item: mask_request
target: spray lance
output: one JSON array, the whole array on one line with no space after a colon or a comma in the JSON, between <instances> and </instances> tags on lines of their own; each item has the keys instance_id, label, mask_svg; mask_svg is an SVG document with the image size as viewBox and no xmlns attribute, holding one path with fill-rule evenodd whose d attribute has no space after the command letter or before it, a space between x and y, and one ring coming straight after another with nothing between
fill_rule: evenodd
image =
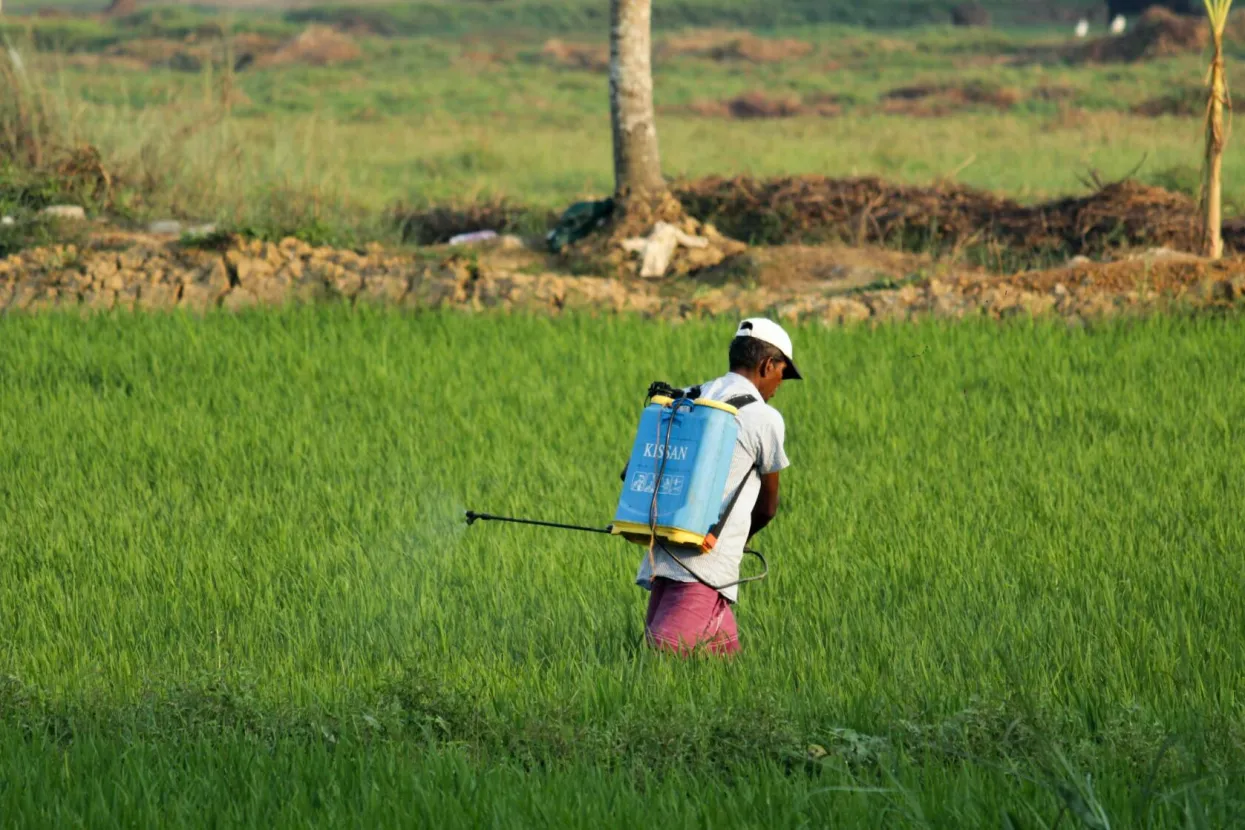
<instances>
[{"instance_id":1,"label":"spray lance","mask_svg":"<svg viewBox=\"0 0 1245 830\"><path fill-rule=\"evenodd\" d=\"M704 554L713 550L753 471L749 470L733 493L726 497L726 486L738 432L737 411L757 401L754 395L742 395L723 402L700 398L700 387L682 390L657 381L650 385L627 465L622 475L623 485L613 523L601 528L467 511L465 516L468 527L481 520L580 532L621 536L629 542L648 546L651 564L655 549L660 549L701 583L717 591L766 578L769 566L761 552L747 547L743 552L757 557L762 564L762 573L717 586L701 578L684 560L669 549L667 543Z\"/></svg>"}]
</instances>

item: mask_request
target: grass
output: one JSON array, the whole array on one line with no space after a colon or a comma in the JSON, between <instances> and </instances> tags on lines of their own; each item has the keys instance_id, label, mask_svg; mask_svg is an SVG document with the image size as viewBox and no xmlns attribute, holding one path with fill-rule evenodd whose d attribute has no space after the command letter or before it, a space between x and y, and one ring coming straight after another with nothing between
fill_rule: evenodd
<instances>
[{"instance_id":1,"label":"grass","mask_svg":"<svg viewBox=\"0 0 1245 830\"><path fill-rule=\"evenodd\" d=\"M802 329L795 334L810 381L780 391L792 459L779 520L759 538L775 573L739 603L745 655L733 664L663 661L638 648L644 596L631 582L641 549L594 537L460 523L465 508L602 524L608 521L632 421L649 380L699 380L721 370L724 324L694 320L677 327L630 318L416 315L327 309L233 316L7 317L0 329L0 734L0 812L15 825L150 823L158 810L174 824L291 825L345 820L396 827L437 815L449 826L617 822L659 809L676 825L834 823L927 827L1054 825L1057 813L1105 811L1114 826L1233 826L1245 815L1241 575L1234 553L1244 548L1245 446L1234 427L1245 413L1240 321L1172 318L1077 329L1041 324Z\"/></svg>"},{"instance_id":2,"label":"grass","mask_svg":"<svg viewBox=\"0 0 1245 830\"><path fill-rule=\"evenodd\" d=\"M365 60L334 67L252 68L228 77L236 100L223 107L220 67L184 72L160 67L138 70L98 54L126 40L194 30L208 18L186 9L155 9L126 24L79 21L39 24L24 42L55 45L40 25L91 28L94 40L27 57L62 124L65 143L98 145L112 172L134 192L125 214L136 219L176 217L281 233L291 228L331 228L334 238L395 240L397 231L385 218L395 204L422 206L506 200L542 217L578 199L599 197L612 189L606 76L549 65L540 48L554 25L502 37L481 26L462 36L364 37ZM1203 69L1194 55L1129 66L1072 66L1056 60L1013 63L1020 54L1068 42L1068 33L1014 29L961 32L938 26L898 34L820 23L774 30L815 44L811 54L772 65L723 62L688 56L658 59L656 91L664 167L670 176L747 173L764 176L786 174L875 175L918 184L949 178L1032 202L1086 191L1082 182L1095 170L1105 182L1139 168L1141 180L1197 194L1197 117L1132 115L1132 108L1200 85ZM1004 112L981 105L933 118L880 113L885 94L898 87L947 84L1004 87L1020 93L1016 107ZM837 96L843 115L743 122L692 114L696 102L728 99L759 88L774 96ZM1231 151L1225 159L1225 212L1231 217L1245 207L1241 161ZM236 28L293 34L299 26L277 16L234 14ZM573 36L604 45L604 30ZM437 6L458 15L467 5Z\"/></svg>"},{"instance_id":3,"label":"grass","mask_svg":"<svg viewBox=\"0 0 1245 830\"><path fill-rule=\"evenodd\" d=\"M6 759L22 770L12 786L31 787L5 804L10 826L45 826L51 815L61 824L199 827L206 819L238 827L305 826L309 823L377 827L575 827L598 822L608 826L639 826L659 810L667 827L731 826L742 814L780 827L812 817L840 821L868 821L878 800L864 796L836 795L814 780L788 779L777 766L746 771L763 774L731 780L686 774L659 776L639 769L629 774L580 765L542 770L507 762L484 768L460 752L386 745L341 749L323 740L270 751L248 740L222 740L191 740L172 747L123 747L107 741L77 745L65 752L36 740L36 750L10 742ZM191 776L172 768L163 753L171 749L197 757ZM74 783L87 776L111 783L92 792ZM700 792L702 799L688 800L688 791ZM55 800L54 815L45 807Z\"/></svg>"}]
</instances>

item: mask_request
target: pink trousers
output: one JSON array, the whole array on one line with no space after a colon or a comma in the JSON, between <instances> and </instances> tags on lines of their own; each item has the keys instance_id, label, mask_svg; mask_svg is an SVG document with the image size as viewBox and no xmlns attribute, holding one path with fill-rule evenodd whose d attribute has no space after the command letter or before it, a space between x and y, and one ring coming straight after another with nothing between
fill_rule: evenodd
<instances>
[{"instance_id":1,"label":"pink trousers","mask_svg":"<svg viewBox=\"0 0 1245 830\"><path fill-rule=\"evenodd\" d=\"M694 649L702 648L715 655L732 655L740 650L736 622L729 603L716 591L698 582L685 583L658 577L652 586L646 619L646 634L649 644L658 649L688 656Z\"/></svg>"}]
</instances>

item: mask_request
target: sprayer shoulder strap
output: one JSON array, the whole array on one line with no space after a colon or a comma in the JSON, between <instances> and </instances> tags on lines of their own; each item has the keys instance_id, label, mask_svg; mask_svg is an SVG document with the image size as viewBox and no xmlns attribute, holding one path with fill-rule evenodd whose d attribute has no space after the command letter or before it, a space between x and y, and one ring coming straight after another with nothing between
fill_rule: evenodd
<instances>
[{"instance_id":1,"label":"sprayer shoulder strap","mask_svg":"<svg viewBox=\"0 0 1245 830\"><path fill-rule=\"evenodd\" d=\"M750 394L743 394L727 399L724 403L737 409L741 409L757 401L756 397Z\"/></svg>"},{"instance_id":2,"label":"sprayer shoulder strap","mask_svg":"<svg viewBox=\"0 0 1245 830\"><path fill-rule=\"evenodd\" d=\"M748 470L730 498L718 520L710 530L708 536L716 540L720 535L732 513L752 472L758 468L754 466ZM744 394L729 399L723 402L737 409L741 409L757 401L756 396Z\"/></svg>"}]
</instances>

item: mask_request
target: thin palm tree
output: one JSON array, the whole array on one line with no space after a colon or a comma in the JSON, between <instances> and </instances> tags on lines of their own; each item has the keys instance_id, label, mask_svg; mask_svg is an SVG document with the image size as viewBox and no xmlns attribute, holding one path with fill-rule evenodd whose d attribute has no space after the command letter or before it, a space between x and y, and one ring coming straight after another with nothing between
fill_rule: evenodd
<instances>
[{"instance_id":1,"label":"thin palm tree","mask_svg":"<svg viewBox=\"0 0 1245 830\"><path fill-rule=\"evenodd\" d=\"M1210 24L1213 48L1213 58L1207 75L1208 97L1205 119L1205 142L1201 193L1203 228L1203 254L1217 260L1223 256L1222 225L1222 158L1228 135L1224 111L1230 112L1231 106L1224 65L1223 50L1223 38L1233 0L1204 0Z\"/></svg>"}]
</instances>

